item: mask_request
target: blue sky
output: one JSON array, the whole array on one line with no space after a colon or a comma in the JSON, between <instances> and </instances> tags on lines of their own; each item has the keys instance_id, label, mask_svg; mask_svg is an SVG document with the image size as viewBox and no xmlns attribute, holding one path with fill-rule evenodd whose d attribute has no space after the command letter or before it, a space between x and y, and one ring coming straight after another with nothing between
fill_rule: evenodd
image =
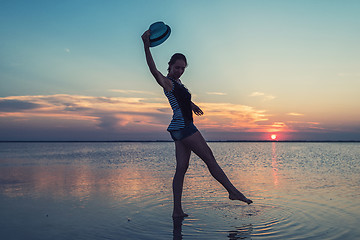
<instances>
[{"instance_id":1,"label":"blue sky","mask_svg":"<svg viewBox=\"0 0 360 240\"><path fill-rule=\"evenodd\" d=\"M171 117L171 111L161 89L152 78L146 66L140 35L155 21L163 21L172 28L172 34L166 43L151 49L159 70L166 74L167 62L173 53L182 52L188 57L189 66L181 79L193 93L193 99L205 112L204 117L195 117L195 123L208 140L267 140L271 134L277 134L279 140L360 140L360 94L360 49L357 45L360 41L360 1L354 1L186 1L76 1L0 1L0 122L1 140L170 140L166 129Z\"/></svg>"}]
</instances>

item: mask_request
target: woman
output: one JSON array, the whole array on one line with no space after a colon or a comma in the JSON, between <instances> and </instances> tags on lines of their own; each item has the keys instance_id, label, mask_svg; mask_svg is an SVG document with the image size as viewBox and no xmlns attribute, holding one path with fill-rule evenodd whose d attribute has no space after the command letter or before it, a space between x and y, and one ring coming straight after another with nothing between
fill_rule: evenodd
<instances>
[{"instance_id":1,"label":"woman","mask_svg":"<svg viewBox=\"0 0 360 240\"><path fill-rule=\"evenodd\" d=\"M185 56L178 53L173 55L169 62L168 73L166 77L158 71L155 64L150 51L150 30L146 30L142 36L145 51L146 59L150 71L159 85L163 88L166 95L173 110L173 118L167 130L169 131L171 136L175 143L176 155L176 171L173 180L173 199L174 203L173 212L173 218L184 217L188 216L182 209L181 201L184 177L189 165L190 154L193 152L201 158L207 166L211 174L218 182L222 184L229 194L229 199L242 201L251 205L251 200L247 198L239 191L232 184L216 161L211 150L207 144L203 137L193 123L192 112L199 116L203 115L202 110L191 101L191 95L181 82L180 78L184 72L187 66L187 62Z\"/></svg>"}]
</instances>

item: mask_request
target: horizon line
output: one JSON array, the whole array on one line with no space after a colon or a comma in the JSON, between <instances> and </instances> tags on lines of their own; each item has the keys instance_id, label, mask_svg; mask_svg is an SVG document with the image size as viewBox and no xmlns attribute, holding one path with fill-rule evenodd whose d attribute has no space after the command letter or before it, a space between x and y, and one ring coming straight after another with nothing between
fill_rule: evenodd
<instances>
[{"instance_id":1,"label":"horizon line","mask_svg":"<svg viewBox=\"0 0 360 240\"><path fill-rule=\"evenodd\" d=\"M68 143L75 142L73 143L80 142L86 142L90 143L103 142L175 142L171 140L0 140L0 143L4 143L29 142L29 143L34 142L34 143L39 142L54 142L52 143L60 142L58 143L65 142L70 142ZM230 142L291 142L310 142L308 143L315 142L360 142L360 140L207 140L207 142L225 142L223 143Z\"/></svg>"}]
</instances>

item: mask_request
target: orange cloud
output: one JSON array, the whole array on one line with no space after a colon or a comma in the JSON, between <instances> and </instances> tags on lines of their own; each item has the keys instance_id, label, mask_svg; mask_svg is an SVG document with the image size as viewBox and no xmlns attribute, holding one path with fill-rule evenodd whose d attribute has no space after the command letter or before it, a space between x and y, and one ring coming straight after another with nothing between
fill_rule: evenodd
<instances>
[{"instance_id":1,"label":"orange cloud","mask_svg":"<svg viewBox=\"0 0 360 240\"><path fill-rule=\"evenodd\" d=\"M293 116L303 116L304 114L292 112L290 113L289 113L286 115Z\"/></svg>"},{"instance_id":2,"label":"orange cloud","mask_svg":"<svg viewBox=\"0 0 360 240\"><path fill-rule=\"evenodd\" d=\"M210 95L214 95L223 96L228 94L221 92L206 92L206 94Z\"/></svg>"},{"instance_id":3,"label":"orange cloud","mask_svg":"<svg viewBox=\"0 0 360 240\"><path fill-rule=\"evenodd\" d=\"M266 114L264 110L257 110L252 107L237 104L225 103L199 103L198 105L202 108L205 113L205 115L196 119L199 126L206 129L210 129L218 131L243 131L251 129L255 130L259 128L258 122L267 121L268 119Z\"/></svg>"},{"instance_id":4,"label":"orange cloud","mask_svg":"<svg viewBox=\"0 0 360 240\"><path fill-rule=\"evenodd\" d=\"M100 97L73 95L60 94L58 95L20 96L16 96L0 98L0 109L6 107L7 112L1 111L0 117L4 118L21 119L24 121L27 119L42 118L47 119L52 118L66 120L80 120L88 122L92 122L94 126L102 128L104 127L116 130L118 126L122 127L128 125L131 121L132 125L145 124L156 126L163 126L164 123L158 120L164 116L168 117L171 112L163 110L168 107L166 103L153 103L145 102L143 98L128 98Z\"/></svg>"},{"instance_id":5,"label":"orange cloud","mask_svg":"<svg viewBox=\"0 0 360 240\"><path fill-rule=\"evenodd\" d=\"M73 129L80 128L84 130L91 128L96 130L114 133L153 132L159 131L164 132L171 119L172 112L168 103L165 97L160 100L158 98L132 97L99 97L78 95L60 94L54 95L20 96L12 96L0 98L0 121L3 126L12 126L14 129L17 126L36 128L37 127L46 128ZM270 120L271 115L265 110L261 110L245 105L229 103L196 103L206 113L200 117L195 117L196 125L201 129L207 130L209 132L296 132L304 129L311 130L322 130L321 125L317 122L310 122ZM293 112L286 115L295 116L302 116L302 114ZM132 91L123 91L130 94Z\"/></svg>"},{"instance_id":6,"label":"orange cloud","mask_svg":"<svg viewBox=\"0 0 360 240\"><path fill-rule=\"evenodd\" d=\"M284 122L274 122L274 123L268 126L266 126L266 132L292 132L293 130L289 128L289 126Z\"/></svg>"}]
</instances>

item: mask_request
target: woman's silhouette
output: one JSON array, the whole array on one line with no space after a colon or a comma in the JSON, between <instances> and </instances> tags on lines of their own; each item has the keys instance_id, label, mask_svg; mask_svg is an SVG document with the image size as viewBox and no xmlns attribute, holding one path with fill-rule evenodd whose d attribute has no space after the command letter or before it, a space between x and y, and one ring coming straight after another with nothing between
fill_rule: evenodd
<instances>
[{"instance_id":1,"label":"woman's silhouette","mask_svg":"<svg viewBox=\"0 0 360 240\"><path fill-rule=\"evenodd\" d=\"M187 65L187 61L184 55L179 53L174 54L169 61L168 72L166 76L161 73L157 69L150 51L150 30L146 30L142 36L147 63L150 71L159 85L163 88L165 94L168 99L173 111L173 118L167 130L169 131L171 136L175 143L176 155L176 171L173 180L173 218L189 216L182 209L181 201L184 177L189 165L190 154L193 152L203 160L207 166L211 174L218 182L222 184L229 194L229 199L234 200L239 200L249 204L253 202L235 188L216 161L211 150L201 134L193 123L192 112L199 116L203 115L203 111L191 101L191 94L180 81L180 78L184 72Z\"/></svg>"}]
</instances>

